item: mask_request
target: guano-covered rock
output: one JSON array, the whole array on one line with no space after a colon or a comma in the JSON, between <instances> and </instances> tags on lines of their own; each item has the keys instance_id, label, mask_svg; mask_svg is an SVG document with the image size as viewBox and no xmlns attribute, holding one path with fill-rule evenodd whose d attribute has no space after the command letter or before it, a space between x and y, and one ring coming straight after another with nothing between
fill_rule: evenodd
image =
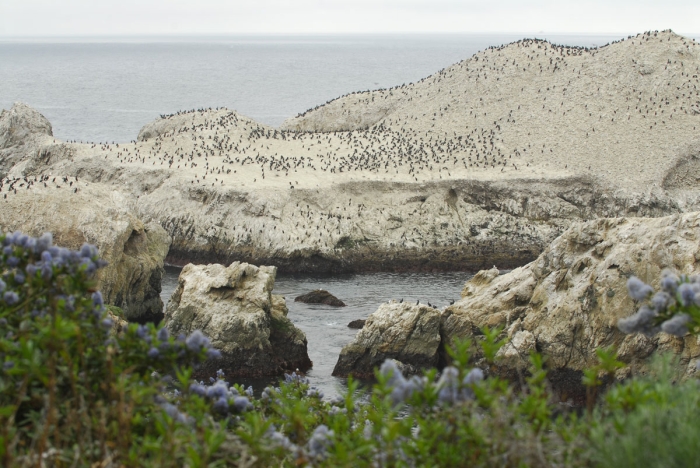
<instances>
[{"instance_id":1,"label":"guano-covered rock","mask_svg":"<svg viewBox=\"0 0 700 468\"><path fill-rule=\"evenodd\" d=\"M374 369L382 364L387 359L394 359L402 364L407 373L416 373L423 369L438 366L438 350L440 342L440 311L427 306L404 303L391 302L382 304L377 310L369 316L353 341L343 348L333 371L334 376L345 377L351 375L357 378L370 379L374 377Z\"/></svg>"},{"instance_id":2,"label":"guano-covered rock","mask_svg":"<svg viewBox=\"0 0 700 468\"><path fill-rule=\"evenodd\" d=\"M183 268L179 278L178 286L168 304L165 316L165 325L174 335L187 334L200 329L211 341L212 346L221 352L222 358L208 361L197 371L199 376L213 376L220 367L228 377L256 377L280 375L285 372L308 370L312 364L308 357L306 336L287 317L287 308L283 297L272 294L277 268L269 266L256 266L245 263L235 262L227 267L219 264L199 265L189 264Z\"/></svg>"}]
</instances>

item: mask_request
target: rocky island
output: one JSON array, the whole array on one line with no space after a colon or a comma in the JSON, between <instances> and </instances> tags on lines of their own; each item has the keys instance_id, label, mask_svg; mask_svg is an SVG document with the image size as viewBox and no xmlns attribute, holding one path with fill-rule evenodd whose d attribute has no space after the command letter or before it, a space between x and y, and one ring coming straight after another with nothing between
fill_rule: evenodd
<instances>
[{"instance_id":1,"label":"rocky island","mask_svg":"<svg viewBox=\"0 0 700 468\"><path fill-rule=\"evenodd\" d=\"M61 142L52 136L50 124L34 110L18 103L0 116L0 174L3 178L2 203L12 203L16 193L54 193L92 190L118 194L141 221L158 223L173 240L166 261L177 264L238 261L276 266L282 271L332 272L336 271L477 269L492 266L515 267L532 260L574 221L617 216L660 216L697 209L694 175L698 170L698 133L700 129L699 50L696 42L668 31L641 34L597 49L559 46L540 40L526 40L488 49L420 81L394 88L348 95L287 121L280 129L268 127L227 109L208 109L168 115L144 127L135 142L82 144ZM77 182L69 187L63 179Z\"/></svg>"}]
</instances>

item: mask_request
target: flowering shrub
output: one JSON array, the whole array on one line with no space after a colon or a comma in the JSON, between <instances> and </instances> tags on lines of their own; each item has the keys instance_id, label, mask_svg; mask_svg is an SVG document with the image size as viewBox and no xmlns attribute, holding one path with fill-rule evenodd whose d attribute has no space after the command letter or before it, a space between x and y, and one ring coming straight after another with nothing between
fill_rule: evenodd
<instances>
[{"instance_id":1,"label":"flowering shrub","mask_svg":"<svg viewBox=\"0 0 700 468\"><path fill-rule=\"evenodd\" d=\"M519 391L489 372L503 343L501 330L483 329L480 344L488 366L481 369L470 366L470 341L457 342L448 351L452 361L439 374L435 369L418 376L403 376L398 362L387 360L376 372L377 384L365 392L350 378L343 396L329 400L302 375L291 373L278 386L265 388L257 399L252 389L228 382L221 371L204 382L191 379L193 368L207 359L217 359L221 355L201 332L175 337L152 325L130 324L117 334L114 324L120 319L109 312L96 288L95 276L104 265L94 247L85 244L78 252L53 246L48 233L36 239L16 233L0 236L0 455L2 466L355 466L589 466L594 463L613 466L639 466L636 444L663 450L662 444L647 444L642 433L620 431L619 421L650 425L659 441L670 438L669 421L688 431L685 438L696 447L698 412L697 395L676 408L672 402L690 387L636 380L612 386L602 399L602 406L584 419L552 401L544 359L535 353ZM620 327L648 333L659 330L697 330L696 280L669 276L662 297L641 282L630 280L630 292L650 309ZM619 365L612 350L599 351L600 364L585 374L585 384L594 389L600 385L599 374L613 372ZM674 460L697 460L697 454L688 448L681 458L658 452L653 460L657 466L672 466ZM625 437L627 458L620 458L612 442ZM681 420L686 413L693 421Z\"/></svg>"},{"instance_id":2,"label":"flowering shrub","mask_svg":"<svg viewBox=\"0 0 700 468\"><path fill-rule=\"evenodd\" d=\"M40 462L54 466L68 465L70 460L80 460L84 465L94 460L112 460L116 463L137 465L164 456L155 442L172 443L177 439L173 424L191 424L198 415L196 407L190 416L170 402L169 392L177 392L181 381L187 381L191 365L218 354L201 334L171 338L165 329L156 330L154 326L131 325L119 336L112 331L115 319L108 314L99 291L95 290L95 274L105 265L94 246L85 245L78 251L53 246L50 233L37 238L15 233L0 236L0 363L0 458L3 466L36 466ZM192 432L181 439L206 453L221 444L221 437L207 440L200 433ZM169 453L174 467L190 457L182 445L180 453Z\"/></svg>"},{"instance_id":3,"label":"flowering shrub","mask_svg":"<svg viewBox=\"0 0 700 468\"><path fill-rule=\"evenodd\" d=\"M662 273L661 291L654 292L653 288L634 276L630 277L627 283L628 293L634 300L643 303L637 312L631 316L618 321L618 328L624 333L642 333L648 336L654 335L661 331L680 337L690 332L696 335L700 332L700 276L677 275L667 270Z\"/></svg>"}]
</instances>

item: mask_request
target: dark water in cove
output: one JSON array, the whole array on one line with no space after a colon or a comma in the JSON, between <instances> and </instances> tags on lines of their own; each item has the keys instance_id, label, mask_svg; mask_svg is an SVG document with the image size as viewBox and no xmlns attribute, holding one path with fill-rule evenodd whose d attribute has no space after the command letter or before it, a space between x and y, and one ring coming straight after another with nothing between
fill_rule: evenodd
<instances>
[{"instance_id":1,"label":"dark water in cove","mask_svg":"<svg viewBox=\"0 0 700 468\"><path fill-rule=\"evenodd\" d=\"M412 302L430 303L440 308L448 305L450 300L458 300L465 282L473 275L463 272L442 273L377 273L325 276L303 275L281 275L277 277L273 293L285 296L290 320L306 334L308 343L308 353L314 364L313 368L307 375L311 383L323 391L326 397L332 397L344 388L345 379L333 378L331 374L342 348L353 339L357 331L346 327L349 322L356 319L366 319L381 303L394 299ZM346 303L346 307L335 307L294 302L294 298L315 289L325 289ZM165 304L176 287L180 268L166 267L166 274L163 280L162 298ZM268 382L252 382L257 393L261 391Z\"/></svg>"}]
</instances>

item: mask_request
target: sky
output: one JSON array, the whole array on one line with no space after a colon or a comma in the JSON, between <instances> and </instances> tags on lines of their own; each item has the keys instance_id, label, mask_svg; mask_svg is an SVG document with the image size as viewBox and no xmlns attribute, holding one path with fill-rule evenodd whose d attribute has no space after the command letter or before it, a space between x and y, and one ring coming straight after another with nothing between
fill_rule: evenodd
<instances>
[{"instance_id":1,"label":"sky","mask_svg":"<svg viewBox=\"0 0 700 468\"><path fill-rule=\"evenodd\" d=\"M697 35L700 31L700 0L447 0L110 0L0 0L0 37L37 36L212 35L259 34L392 33L600 33L632 34L649 30L671 29L680 34Z\"/></svg>"}]
</instances>

